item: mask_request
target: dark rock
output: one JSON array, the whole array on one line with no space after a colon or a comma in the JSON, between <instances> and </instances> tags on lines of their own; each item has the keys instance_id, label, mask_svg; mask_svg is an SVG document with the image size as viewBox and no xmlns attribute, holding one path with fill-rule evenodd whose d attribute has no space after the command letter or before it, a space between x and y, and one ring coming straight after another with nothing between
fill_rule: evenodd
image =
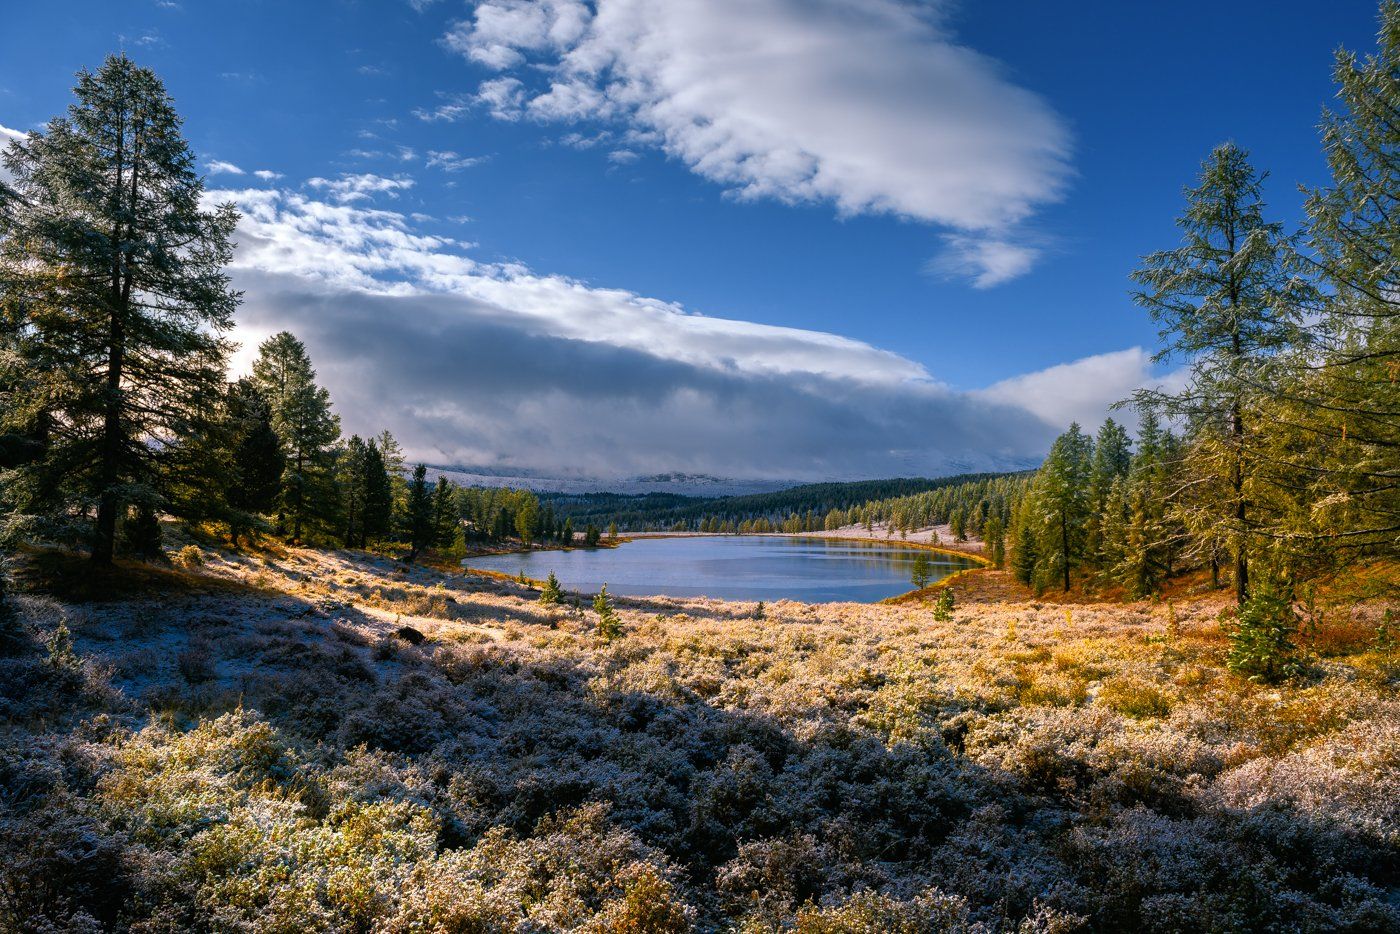
<instances>
[{"instance_id":1,"label":"dark rock","mask_svg":"<svg viewBox=\"0 0 1400 934\"><path fill-rule=\"evenodd\" d=\"M424 642L425 638L424 634L420 631L410 626L401 626L395 633L397 637L413 645L418 645Z\"/></svg>"}]
</instances>

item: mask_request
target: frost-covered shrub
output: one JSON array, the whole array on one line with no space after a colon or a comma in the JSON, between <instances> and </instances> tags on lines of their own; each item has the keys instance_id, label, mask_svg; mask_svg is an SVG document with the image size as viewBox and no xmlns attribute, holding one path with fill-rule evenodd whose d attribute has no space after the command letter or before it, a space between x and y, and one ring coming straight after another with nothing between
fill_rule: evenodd
<instances>
[{"instance_id":1,"label":"frost-covered shrub","mask_svg":"<svg viewBox=\"0 0 1400 934\"><path fill-rule=\"evenodd\" d=\"M794 934L921 934L932 931L954 933L979 931L982 926L973 924L966 902L959 898L931 889L908 900L875 893L859 893L841 905L823 908L812 906L798 912L791 927Z\"/></svg>"},{"instance_id":2,"label":"frost-covered shrub","mask_svg":"<svg viewBox=\"0 0 1400 934\"><path fill-rule=\"evenodd\" d=\"M1072 628L1061 605L984 605L963 593L957 624L930 620L926 607L774 604L760 623L747 605L666 599L614 608L628 636L605 644L581 614L545 630L540 609L513 588L403 570L397 598L453 601L418 648L393 638L394 617L332 600L352 586L363 601L381 578L349 562L292 549L266 572L296 595L203 596L79 609L18 598L31 648L0 663L0 821L16 828L0 840L1 865L65 816L121 864L103 888L42 909L51 929L250 930L757 932L899 930L1037 931L1289 927L1386 931L1400 926L1383 894L1398 876L1395 686L1373 674L1374 651L1324 661L1311 681L1265 687L1228 675L1213 603L1181 602L1175 639L1160 639L1161 620L1141 607L1075 606ZM42 641L66 614L82 690L60 691ZM182 647L206 648L212 677L194 686L179 672ZM136 703L99 691L104 661L141 656L148 664L122 664L120 684ZM122 895L118 918L103 913L113 891Z\"/></svg>"},{"instance_id":3,"label":"frost-covered shrub","mask_svg":"<svg viewBox=\"0 0 1400 934\"><path fill-rule=\"evenodd\" d=\"M180 567L191 568L200 567L205 563L202 551L196 544L186 544L173 556L173 562Z\"/></svg>"},{"instance_id":4,"label":"frost-covered shrub","mask_svg":"<svg viewBox=\"0 0 1400 934\"><path fill-rule=\"evenodd\" d=\"M505 931L530 930L612 932L619 934L661 934L688 931L695 912L684 897L675 874L664 857L645 846L633 835L609 825L607 808L596 804L543 819L530 836L519 839L500 826L491 830L472 848L448 851L418 867L407 882L400 910L389 926L391 930Z\"/></svg>"},{"instance_id":5,"label":"frost-covered shrub","mask_svg":"<svg viewBox=\"0 0 1400 934\"><path fill-rule=\"evenodd\" d=\"M0 852L6 855L0 863L0 931L80 931L113 924L131 893L129 867L123 862L124 839L80 811L78 800L57 793L29 812L0 817Z\"/></svg>"}]
</instances>

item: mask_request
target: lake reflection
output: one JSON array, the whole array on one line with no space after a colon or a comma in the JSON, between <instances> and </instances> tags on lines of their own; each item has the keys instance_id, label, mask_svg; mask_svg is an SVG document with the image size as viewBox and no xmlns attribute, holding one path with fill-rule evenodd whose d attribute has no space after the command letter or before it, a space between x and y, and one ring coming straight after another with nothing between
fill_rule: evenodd
<instances>
[{"instance_id":1,"label":"lake reflection","mask_svg":"<svg viewBox=\"0 0 1400 934\"><path fill-rule=\"evenodd\" d=\"M920 550L897 542L877 543L778 536L718 536L641 539L614 548L582 549L477 557L462 562L469 567L543 579L553 570L565 589L594 592L605 582L612 593L631 595L707 596L722 599L771 601L786 598L808 602L872 602L909 591L914 559ZM973 561L927 550L932 582L977 564Z\"/></svg>"}]
</instances>

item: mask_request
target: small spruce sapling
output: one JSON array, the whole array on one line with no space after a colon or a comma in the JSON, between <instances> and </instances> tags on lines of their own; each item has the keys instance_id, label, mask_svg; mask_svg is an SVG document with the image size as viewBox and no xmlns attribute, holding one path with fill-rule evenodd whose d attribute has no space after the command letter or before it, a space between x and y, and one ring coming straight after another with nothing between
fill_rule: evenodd
<instances>
[{"instance_id":1,"label":"small spruce sapling","mask_svg":"<svg viewBox=\"0 0 1400 934\"><path fill-rule=\"evenodd\" d=\"M562 593L555 573L552 570L549 574L538 600L539 604L546 606L555 606L562 600Z\"/></svg>"},{"instance_id":2,"label":"small spruce sapling","mask_svg":"<svg viewBox=\"0 0 1400 934\"><path fill-rule=\"evenodd\" d=\"M942 622L951 621L955 603L954 593L951 587L944 587L939 593L935 606L934 613L935 620Z\"/></svg>"},{"instance_id":3,"label":"small spruce sapling","mask_svg":"<svg viewBox=\"0 0 1400 934\"><path fill-rule=\"evenodd\" d=\"M593 600L593 608L598 617L597 632L606 642L610 642L621 635L621 622L614 608L605 583Z\"/></svg>"},{"instance_id":4,"label":"small spruce sapling","mask_svg":"<svg viewBox=\"0 0 1400 934\"><path fill-rule=\"evenodd\" d=\"M1265 584L1257 587L1239 610L1237 622L1229 631L1230 647L1226 661L1227 669L1256 683L1275 684L1301 674L1304 668L1293 640L1298 628L1297 616L1290 597L1272 585Z\"/></svg>"},{"instance_id":5,"label":"small spruce sapling","mask_svg":"<svg viewBox=\"0 0 1400 934\"><path fill-rule=\"evenodd\" d=\"M757 603L753 612L753 618L756 620L762 620L766 618L765 603L761 600L757 602Z\"/></svg>"}]
</instances>

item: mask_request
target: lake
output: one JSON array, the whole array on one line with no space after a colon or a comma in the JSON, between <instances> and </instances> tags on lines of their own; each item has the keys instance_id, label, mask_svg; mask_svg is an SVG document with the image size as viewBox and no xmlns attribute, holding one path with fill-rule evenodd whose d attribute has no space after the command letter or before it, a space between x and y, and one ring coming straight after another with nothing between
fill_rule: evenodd
<instances>
[{"instance_id":1,"label":"lake","mask_svg":"<svg viewBox=\"0 0 1400 934\"><path fill-rule=\"evenodd\" d=\"M468 567L544 579L553 571L565 589L593 593L606 583L611 593L628 595L707 596L721 599L773 601L786 598L807 602L873 602L912 590L911 575L918 549L895 542L883 543L777 536L716 536L638 539L613 548L542 551L470 558L462 563ZM925 550L933 581L977 564L973 560Z\"/></svg>"}]
</instances>

